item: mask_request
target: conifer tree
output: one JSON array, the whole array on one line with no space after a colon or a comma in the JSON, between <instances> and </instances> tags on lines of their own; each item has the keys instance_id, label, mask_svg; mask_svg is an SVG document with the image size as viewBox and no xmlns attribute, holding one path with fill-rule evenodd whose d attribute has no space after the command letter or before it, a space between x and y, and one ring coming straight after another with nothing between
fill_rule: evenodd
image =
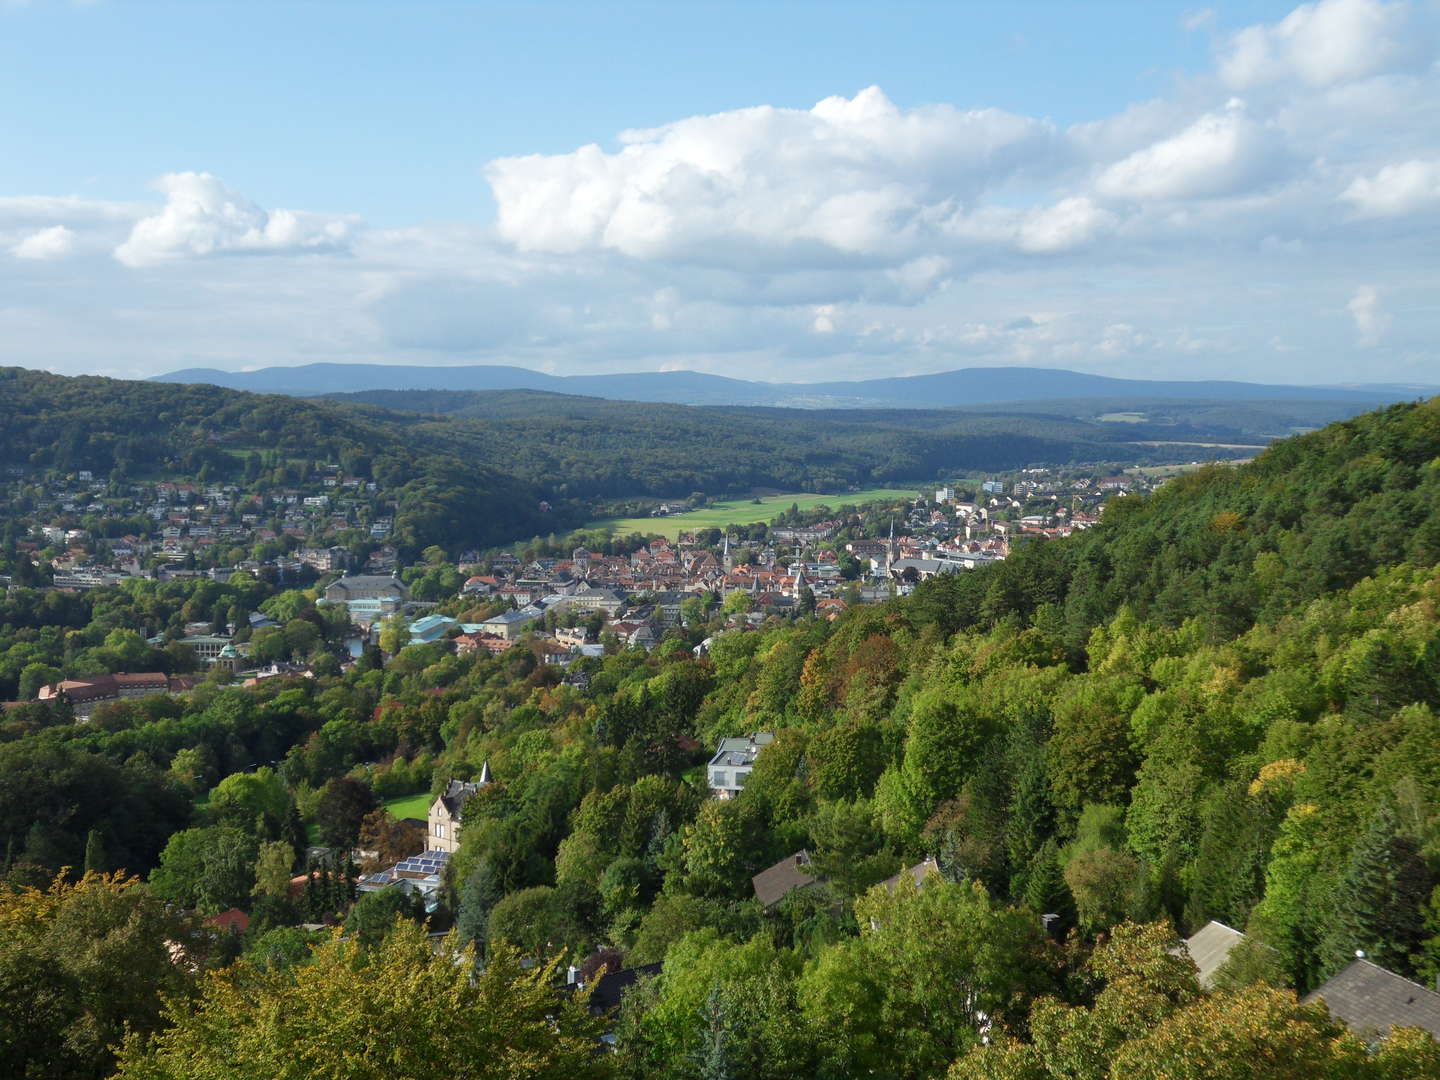
<instances>
[{"instance_id":1,"label":"conifer tree","mask_svg":"<svg viewBox=\"0 0 1440 1080\"><path fill-rule=\"evenodd\" d=\"M504 896L504 889L497 877L490 859L482 856L478 864L465 879L460 892L456 928L462 942L474 941L482 950L486 942L489 915L496 902Z\"/></svg>"},{"instance_id":2,"label":"conifer tree","mask_svg":"<svg viewBox=\"0 0 1440 1080\"><path fill-rule=\"evenodd\" d=\"M1333 972L1344 966L1359 952L1381 966L1407 974L1413 970L1412 955L1425 937L1423 907L1434 885L1434 877L1423 860L1413 839L1401 833L1395 809L1388 801L1377 808L1352 851L1350 861L1336 887L1333 898L1333 914L1322 952L1327 971Z\"/></svg>"},{"instance_id":3,"label":"conifer tree","mask_svg":"<svg viewBox=\"0 0 1440 1080\"><path fill-rule=\"evenodd\" d=\"M293 851L303 853L308 845L308 836L297 807L292 798L289 809L281 826L280 838L288 843Z\"/></svg>"},{"instance_id":4,"label":"conifer tree","mask_svg":"<svg viewBox=\"0 0 1440 1080\"><path fill-rule=\"evenodd\" d=\"M1264 891L1265 871L1278 828L1277 816L1282 812L1246 794L1246 784L1238 781L1214 792L1204 815L1205 825L1191 873L1184 918L1195 927L1214 919L1235 927L1244 926Z\"/></svg>"},{"instance_id":5,"label":"conifer tree","mask_svg":"<svg viewBox=\"0 0 1440 1080\"><path fill-rule=\"evenodd\" d=\"M104 873L107 869L107 858L102 837L98 830L90 829L87 834L83 868L84 872Z\"/></svg>"},{"instance_id":6,"label":"conifer tree","mask_svg":"<svg viewBox=\"0 0 1440 1080\"><path fill-rule=\"evenodd\" d=\"M312 863L308 869L307 881L303 897L303 904L306 916L311 922L318 921L323 913L319 874L316 866Z\"/></svg>"},{"instance_id":7,"label":"conifer tree","mask_svg":"<svg viewBox=\"0 0 1440 1080\"><path fill-rule=\"evenodd\" d=\"M1010 865L1015 869L1011 891L1017 897L1025 894L1029 869L1054 829L1054 810L1049 798L1049 783L1042 750L1037 748L1030 751L1020 765L1009 809L1006 837Z\"/></svg>"},{"instance_id":8,"label":"conifer tree","mask_svg":"<svg viewBox=\"0 0 1440 1080\"><path fill-rule=\"evenodd\" d=\"M725 1004L721 998L718 982L710 992L700 1013L704 1028L703 1040L696 1061L698 1080L733 1080L736 1074L731 1062L731 1045L733 1038Z\"/></svg>"},{"instance_id":9,"label":"conifer tree","mask_svg":"<svg viewBox=\"0 0 1440 1080\"><path fill-rule=\"evenodd\" d=\"M1045 841L1035 853L1027 870L1023 901L1038 915L1054 914L1060 916L1059 928L1064 931L1075 925L1076 915L1073 898L1065 881L1060 864L1060 848L1055 838L1051 837Z\"/></svg>"}]
</instances>

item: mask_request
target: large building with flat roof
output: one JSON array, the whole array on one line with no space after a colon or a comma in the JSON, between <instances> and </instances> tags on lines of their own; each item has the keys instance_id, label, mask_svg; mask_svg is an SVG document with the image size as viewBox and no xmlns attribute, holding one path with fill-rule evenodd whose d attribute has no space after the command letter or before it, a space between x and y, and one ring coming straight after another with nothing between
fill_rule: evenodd
<instances>
[{"instance_id":1,"label":"large building with flat roof","mask_svg":"<svg viewBox=\"0 0 1440 1080\"><path fill-rule=\"evenodd\" d=\"M340 577L325 588L324 602L335 604L346 604L352 621L361 625L369 625L399 611L411 599L408 587L396 577L384 575L354 575Z\"/></svg>"}]
</instances>

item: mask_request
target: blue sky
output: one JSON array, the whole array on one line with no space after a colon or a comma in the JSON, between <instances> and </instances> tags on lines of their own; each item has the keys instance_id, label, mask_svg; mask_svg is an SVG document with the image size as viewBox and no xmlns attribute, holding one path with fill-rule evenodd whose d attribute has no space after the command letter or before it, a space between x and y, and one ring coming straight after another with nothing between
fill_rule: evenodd
<instances>
[{"instance_id":1,"label":"blue sky","mask_svg":"<svg viewBox=\"0 0 1440 1080\"><path fill-rule=\"evenodd\" d=\"M83 3L0 0L0 225L0 362L138 377L186 366L246 367L302 362L515 363L563 373L686 367L751 377L834 378L1017 363L1154 377L1229 377L1301 382L1438 381L1435 245L1440 214L1440 100L1433 0L1325 0L1317 4L823 4Z\"/></svg>"}]
</instances>

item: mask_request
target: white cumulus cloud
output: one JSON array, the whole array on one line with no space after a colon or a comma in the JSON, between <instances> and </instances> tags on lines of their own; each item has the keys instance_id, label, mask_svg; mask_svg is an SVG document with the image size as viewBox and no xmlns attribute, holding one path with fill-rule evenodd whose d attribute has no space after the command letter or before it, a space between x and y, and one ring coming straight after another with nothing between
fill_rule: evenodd
<instances>
[{"instance_id":1,"label":"white cumulus cloud","mask_svg":"<svg viewBox=\"0 0 1440 1080\"><path fill-rule=\"evenodd\" d=\"M1049 207L1036 209L1028 213L1019 228L1018 245L1022 251L1038 254L1065 251L1084 246L1101 233L1113 227L1117 219L1114 214L1098 206L1088 197L1068 197Z\"/></svg>"},{"instance_id":2,"label":"white cumulus cloud","mask_svg":"<svg viewBox=\"0 0 1440 1080\"><path fill-rule=\"evenodd\" d=\"M1382 309L1379 291L1374 285L1361 285L1346 306L1357 330L1357 343L1360 347L1369 348L1377 346L1388 330L1392 320L1389 314Z\"/></svg>"},{"instance_id":3,"label":"white cumulus cloud","mask_svg":"<svg viewBox=\"0 0 1440 1080\"><path fill-rule=\"evenodd\" d=\"M1393 217L1406 215L1440 203L1440 160L1414 160L1385 166L1372 177L1361 177L1352 182L1342 197L1355 204L1361 215L1373 217Z\"/></svg>"},{"instance_id":4,"label":"white cumulus cloud","mask_svg":"<svg viewBox=\"0 0 1440 1080\"><path fill-rule=\"evenodd\" d=\"M1250 26L1233 35L1219 61L1220 76L1232 87L1245 88L1293 78L1311 87L1325 87L1390 71L1421 68L1433 54L1433 41L1424 17L1409 3L1377 0L1322 0L1300 5L1277 24Z\"/></svg>"},{"instance_id":5,"label":"white cumulus cloud","mask_svg":"<svg viewBox=\"0 0 1440 1080\"><path fill-rule=\"evenodd\" d=\"M1275 135L1250 118L1244 103L1233 99L1223 110L1205 114L1179 133L1152 143L1105 168L1097 179L1097 189L1104 195L1138 200L1199 198L1232 194L1267 179L1279 157Z\"/></svg>"},{"instance_id":6,"label":"white cumulus cloud","mask_svg":"<svg viewBox=\"0 0 1440 1080\"><path fill-rule=\"evenodd\" d=\"M63 258L73 251L75 239L74 231L62 225L57 225L39 230L26 236L10 248L11 254L18 258L41 261L45 261Z\"/></svg>"},{"instance_id":7,"label":"white cumulus cloud","mask_svg":"<svg viewBox=\"0 0 1440 1080\"><path fill-rule=\"evenodd\" d=\"M1059 151L1056 133L1049 123L994 109L964 110L943 104L902 110L874 86L850 98L828 97L809 110L764 106L684 119L659 128L623 133L621 149L611 154L592 144L568 154L506 158L493 161L486 172L496 197L500 235L523 250L562 252L608 249L641 258L678 258L722 262L782 255L787 262L824 262L834 254L904 260L923 249L952 215L991 188L1040 165Z\"/></svg>"},{"instance_id":8,"label":"white cumulus cloud","mask_svg":"<svg viewBox=\"0 0 1440 1080\"><path fill-rule=\"evenodd\" d=\"M282 210L266 211L227 187L210 173L183 172L164 175L155 185L167 198L162 211L136 222L127 240L113 251L119 261L134 268L176 259L228 252L273 253L334 250L344 247L355 223L353 218Z\"/></svg>"}]
</instances>

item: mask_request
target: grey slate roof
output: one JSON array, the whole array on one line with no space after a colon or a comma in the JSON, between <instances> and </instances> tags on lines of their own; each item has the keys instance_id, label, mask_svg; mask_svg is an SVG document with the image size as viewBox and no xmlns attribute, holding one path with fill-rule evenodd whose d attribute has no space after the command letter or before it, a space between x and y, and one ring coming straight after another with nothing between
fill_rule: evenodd
<instances>
[{"instance_id":1,"label":"grey slate roof","mask_svg":"<svg viewBox=\"0 0 1440 1080\"><path fill-rule=\"evenodd\" d=\"M1392 1027L1419 1027L1440 1039L1440 994L1364 959L1358 958L1302 1000L1306 1004L1322 999L1331 1013L1362 1037L1385 1036Z\"/></svg>"},{"instance_id":2,"label":"grey slate roof","mask_svg":"<svg viewBox=\"0 0 1440 1080\"><path fill-rule=\"evenodd\" d=\"M820 879L808 872L810 858L808 851L802 850L781 860L753 877L752 884L756 896L765 908L772 907L791 892L816 884Z\"/></svg>"},{"instance_id":3,"label":"grey slate roof","mask_svg":"<svg viewBox=\"0 0 1440 1080\"><path fill-rule=\"evenodd\" d=\"M905 869L882 882L888 892L893 892L904 876L910 876L918 889L923 887L926 879L932 872L939 873L938 864L934 857L927 857L924 861L911 867Z\"/></svg>"},{"instance_id":4,"label":"grey slate roof","mask_svg":"<svg viewBox=\"0 0 1440 1080\"><path fill-rule=\"evenodd\" d=\"M470 783L452 779L447 786L446 790L440 795L440 799L452 818L458 818L463 810L463 806L470 796L476 793L482 785L488 783L488 760L482 772L482 778L480 783Z\"/></svg>"},{"instance_id":5,"label":"grey slate roof","mask_svg":"<svg viewBox=\"0 0 1440 1080\"><path fill-rule=\"evenodd\" d=\"M388 590L400 595L407 591L405 586L396 578L386 575L349 575L336 579L326 588L336 588L346 591L366 589L367 590Z\"/></svg>"},{"instance_id":6,"label":"grey slate roof","mask_svg":"<svg viewBox=\"0 0 1440 1080\"><path fill-rule=\"evenodd\" d=\"M922 576L961 572L966 568L959 560L915 558L894 559L890 567L893 574L902 574L907 569L912 568Z\"/></svg>"},{"instance_id":7,"label":"grey slate roof","mask_svg":"<svg viewBox=\"0 0 1440 1080\"><path fill-rule=\"evenodd\" d=\"M1198 979L1201 987L1212 987L1215 974L1225 962L1233 948L1246 939L1246 935L1224 924L1212 920L1184 942L1185 949L1198 969Z\"/></svg>"}]
</instances>

